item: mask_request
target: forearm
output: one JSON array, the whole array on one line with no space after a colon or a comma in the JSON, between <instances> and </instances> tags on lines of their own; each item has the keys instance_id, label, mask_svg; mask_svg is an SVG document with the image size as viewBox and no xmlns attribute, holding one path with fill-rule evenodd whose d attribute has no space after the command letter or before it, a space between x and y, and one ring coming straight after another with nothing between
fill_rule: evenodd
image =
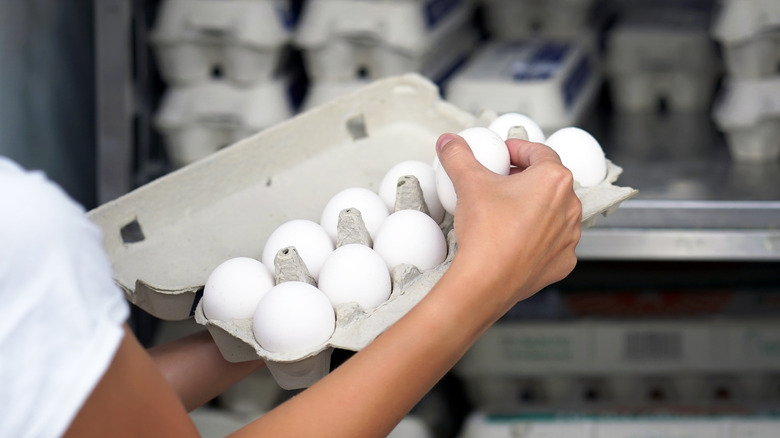
<instances>
[{"instance_id":1,"label":"forearm","mask_svg":"<svg viewBox=\"0 0 780 438\"><path fill-rule=\"evenodd\" d=\"M206 403L240 380L264 366L261 360L236 363L227 362L222 356L210 335L206 330L149 349L148 352L160 372L178 395L186 409L190 411Z\"/></svg>"},{"instance_id":2,"label":"forearm","mask_svg":"<svg viewBox=\"0 0 780 438\"><path fill-rule=\"evenodd\" d=\"M499 306L475 301L475 297L489 295L468 288L490 287L483 282L476 282L464 277L463 271L450 270L418 305L365 348L316 384L239 432L235 436L296 436L384 437L461 357L469 347L500 315Z\"/></svg>"}]
</instances>

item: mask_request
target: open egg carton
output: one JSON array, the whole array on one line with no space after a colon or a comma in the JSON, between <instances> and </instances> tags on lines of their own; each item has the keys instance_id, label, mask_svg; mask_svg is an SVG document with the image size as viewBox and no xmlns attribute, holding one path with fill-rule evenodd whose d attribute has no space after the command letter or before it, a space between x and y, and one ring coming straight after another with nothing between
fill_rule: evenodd
<instances>
[{"instance_id":1,"label":"open egg carton","mask_svg":"<svg viewBox=\"0 0 780 438\"><path fill-rule=\"evenodd\" d=\"M199 299L208 276L217 265L230 258L244 256L258 258L270 233L284 222L295 219L317 219L331 194L348 187L363 187L375 190L388 168L404 160L434 161L436 139L443 132L458 132L471 126L487 126L492 116L488 113L473 115L442 99L436 85L418 74L411 73L375 81L365 87L264 130L88 212L88 216L103 230L105 247L113 266L115 279L131 302L160 319L179 320L193 317L208 328L226 360L235 362L263 358L280 386L290 389L308 386L328 373L332 349L360 350L414 306L446 271L457 247L450 232L448 258L440 266L422 272L408 265L395 268L392 297L369 312L348 304L336 309L336 330L328 341L308 351L287 354L266 352L254 339L251 319L228 322L206 319ZM609 162L607 180L591 188L574 187L583 204L583 226L592 225L599 215L612 213L622 202L638 193L632 188L613 185L622 169ZM446 223L441 224L444 233L449 229Z\"/></svg>"}]
</instances>

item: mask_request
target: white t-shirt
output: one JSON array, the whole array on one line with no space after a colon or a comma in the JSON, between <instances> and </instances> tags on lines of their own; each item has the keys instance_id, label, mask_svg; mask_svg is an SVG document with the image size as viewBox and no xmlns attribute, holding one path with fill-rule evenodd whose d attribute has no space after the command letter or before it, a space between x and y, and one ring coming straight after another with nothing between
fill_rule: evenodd
<instances>
[{"instance_id":1,"label":"white t-shirt","mask_svg":"<svg viewBox=\"0 0 780 438\"><path fill-rule=\"evenodd\" d=\"M129 305L112 277L110 264L103 250L101 231L86 218L84 209L41 173L25 171L10 160L0 157L0 437L56 437L62 435L109 366L123 336L122 325L129 315Z\"/></svg>"}]
</instances>

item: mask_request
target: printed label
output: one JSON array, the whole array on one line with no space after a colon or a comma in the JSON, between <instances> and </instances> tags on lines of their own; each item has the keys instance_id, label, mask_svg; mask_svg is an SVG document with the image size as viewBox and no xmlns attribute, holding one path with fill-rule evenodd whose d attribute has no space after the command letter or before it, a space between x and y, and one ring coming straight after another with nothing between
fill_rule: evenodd
<instances>
[{"instance_id":1,"label":"printed label","mask_svg":"<svg viewBox=\"0 0 780 438\"><path fill-rule=\"evenodd\" d=\"M429 29L433 28L438 24L458 6L461 4L461 0L429 0L424 6L424 10L427 26Z\"/></svg>"},{"instance_id":2,"label":"printed label","mask_svg":"<svg viewBox=\"0 0 780 438\"><path fill-rule=\"evenodd\" d=\"M628 361L644 361L648 360L659 361L680 360L683 356L683 348L682 337L680 333L672 332L646 332L629 332L625 334L624 341L624 358Z\"/></svg>"}]
</instances>

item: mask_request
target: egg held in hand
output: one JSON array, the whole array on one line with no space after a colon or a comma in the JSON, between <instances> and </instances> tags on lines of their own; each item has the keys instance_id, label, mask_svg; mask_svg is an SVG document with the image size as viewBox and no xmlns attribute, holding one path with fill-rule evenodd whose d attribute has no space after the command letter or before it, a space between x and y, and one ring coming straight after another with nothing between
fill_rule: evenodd
<instances>
[{"instance_id":1,"label":"egg held in hand","mask_svg":"<svg viewBox=\"0 0 780 438\"><path fill-rule=\"evenodd\" d=\"M236 257L224 261L211 272L204 286L202 301L204 315L211 320L229 321L252 318L259 301L275 284L273 274L264 264L257 260L247 257Z\"/></svg>"},{"instance_id":2,"label":"egg held in hand","mask_svg":"<svg viewBox=\"0 0 780 438\"><path fill-rule=\"evenodd\" d=\"M484 127L470 127L457 134L464 138L473 152L476 159L484 166L495 173L502 175L508 175L511 167L510 156L506 143L496 132ZM440 201L446 211L454 216L457 198L453 184L441 163L435 163L437 193Z\"/></svg>"},{"instance_id":3,"label":"egg held in hand","mask_svg":"<svg viewBox=\"0 0 780 438\"><path fill-rule=\"evenodd\" d=\"M353 208L357 209L360 213L367 230L373 239L377 231L389 214L389 210L378 194L368 189L360 187L352 187L340 191L328 201L322 212L320 223L335 244L337 239L339 214L342 210Z\"/></svg>"},{"instance_id":4,"label":"egg held in hand","mask_svg":"<svg viewBox=\"0 0 780 438\"><path fill-rule=\"evenodd\" d=\"M571 171L574 179L583 187L592 187L605 180L607 172L607 164L604 152L598 141L588 131L575 127L567 127L559 130L550 135L546 141L546 145L553 149L559 156L563 165Z\"/></svg>"},{"instance_id":5,"label":"egg held in hand","mask_svg":"<svg viewBox=\"0 0 780 438\"><path fill-rule=\"evenodd\" d=\"M504 141L508 138L510 129L517 126L522 126L525 130L528 136L528 141L540 143L544 143L545 139L544 132L538 124L528 116L522 114L509 112L501 115L491 122L488 128L500 135Z\"/></svg>"},{"instance_id":6,"label":"egg held in hand","mask_svg":"<svg viewBox=\"0 0 780 438\"><path fill-rule=\"evenodd\" d=\"M263 349L275 353L296 353L307 352L327 342L335 330L335 312L328 299L320 290L310 284L298 281L288 281L277 285L268 291L258 304L253 318L253 332L256 340Z\"/></svg>"},{"instance_id":7,"label":"egg held in hand","mask_svg":"<svg viewBox=\"0 0 780 438\"><path fill-rule=\"evenodd\" d=\"M362 310L370 310L384 302L390 297L392 284L388 268L384 260L376 251L369 247L361 244L347 244L336 249L326 260L322 268L318 284L318 288L327 296L334 307L342 304L355 302Z\"/></svg>"},{"instance_id":8,"label":"egg held in hand","mask_svg":"<svg viewBox=\"0 0 780 438\"><path fill-rule=\"evenodd\" d=\"M416 210L399 210L389 216L380 229L374 242L373 248L384 260L390 270L401 264L410 264L421 270L431 269L443 263L447 254L447 246L446 239L440 227L429 215Z\"/></svg>"},{"instance_id":9,"label":"egg held in hand","mask_svg":"<svg viewBox=\"0 0 780 438\"><path fill-rule=\"evenodd\" d=\"M284 223L275 229L267 239L262 254L262 262L270 269L275 270L274 260L279 250L290 246L294 247L305 264L312 278L317 279L322 265L327 257L335 248L334 244L330 237L320 224L309 220L301 219L295 219Z\"/></svg>"},{"instance_id":10,"label":"egg held in hand","mask_svg":"<svg viewBox=\"0 0 780 438\"><path fill-rule=\"evenodd\" d=\"M430 216L438 223L443 220L445 212L438 197L436 186L435 170L431 165L420 161L412 160L408 160L396 164L387 171L380 184L378 193L385 203L391 213L395 207L398 181L401 177L408 176L413 176L417 178L423 193L423 198L428 209Z\"/></svg>"}]
</instances>

